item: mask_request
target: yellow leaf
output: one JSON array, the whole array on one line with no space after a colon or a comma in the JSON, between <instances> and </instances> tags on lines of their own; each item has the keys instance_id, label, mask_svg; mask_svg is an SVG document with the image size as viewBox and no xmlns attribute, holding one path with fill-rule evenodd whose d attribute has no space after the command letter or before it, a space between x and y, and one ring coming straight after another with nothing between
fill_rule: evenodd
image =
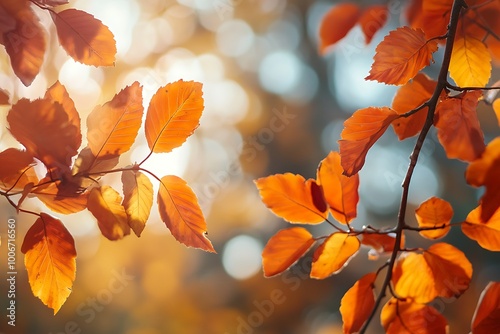
<instances>
[{"instance_id":1,"label":"yellow leaf","mask_svg":"<svg viewBox=\"0 0 500 334\"><path fill-rule=\"evenodd\" d=\"M71 235L64 226L61 221L50 216L42 212L40 216L26 234L22 245L21 250L25 255L25 265L28 272L29 281L33 294L41 300L46 305L54 310L55 315L64 303L70 294L76 271L76 251L74 241Z\"/></svg>"},{"instance_id":2,"label":"yellow leaf","mask_svg":"<svg viewBox=\"0 0 500 334\"><path fill-rule=\"evenodd\" d=\"M130 170L122 172L122 180L124 197L123 204L127 214L129 225L137 236L139 237L142 232L149 217L153 201L153 185L147 176L140 172Z\"/></svg>"},{"instance_id":3,"label":"yellow leaf","mask_svg":"<svg viewBox=\"0 0 500 334\"><path fill-rule=\"evenodd\" d=\"M471 36L465 35L456 39L453 48L449 69L451 77L459 87L483 87L488 83L491 73L491 57L487 48L483 42Z\"/></svg>"},{"instance_id":4,"label":"yellow leaf","mask_svg":"<svg viewBox=\"0 0 500 334\"><path fill-rule=\"evenodd\" d=\"M345 233L333 233L317 248L314 254L310 276L311 278L322 279L326 278L341 271L348 263L351 258L356 254L360 247L360 242L358 238L354 236L351 236Z\"/></svg>"}]
</instances>

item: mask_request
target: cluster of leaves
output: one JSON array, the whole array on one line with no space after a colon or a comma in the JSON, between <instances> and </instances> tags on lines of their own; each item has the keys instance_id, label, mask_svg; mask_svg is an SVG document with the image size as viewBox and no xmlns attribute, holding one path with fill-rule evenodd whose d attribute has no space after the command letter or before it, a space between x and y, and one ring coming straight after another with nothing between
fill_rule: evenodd
<instances>
[{"instance_id":1,"label":"cluster of leaves","mask_svg":"<svg viewBox=\"0 0 500 334\"><path fill-rule=\"evenodd\" d=\"M76 252L74 239L60 220L45 213L39 213L23 209L26 198L37 197L49 210L62 214L71 214L87 209L92 213L103 236L110 240L117 240L129 235L131 230L139 237L146 225L153 203L154 188L147 174L159 181L157 203L161 218L176 240L188 246L216 252L206 236L206 222L195 194L183 179L173 175L160 177L140 166L154 153L166 153L182 145L198 126L204 107L202 83L180 80L159 88L149 103L145 119L145 134L150 151L141 162L130 166L118 167L120 156L131 148L141 127L144 113L142 87L138 82L124 88L109 101L94 108L87 118L87 145L82 148L82 138L79 114L65 87L59 82L54 83L46 92L44 97L36 100L20 99L12 105L7 115L8 128L13 136L24 148L8 148L0 153L0 193L17 211L34 215L38 217L25 236L21 249L25 256L25 264L33 294L57 313L70 294L76 271ZM51 8L66 1L33 1L36 5L50 11L56 25L61 43L72 57L85 63L97 65L112 63L116 49L111 33L99 22L86 13L71 8L56 14ZM28 23L39 28L27 1L1 1L2 8L12 15L14 30L4 32L2 41L11 58L14 71L25 84L30 84L39 69L34 50L40 47L37 34L28 36L26 30ZM105 183L104 175L121 172L122 189L121 193ZM15 33L28 39L20 41L17 50L13 46ZM0 98L2 104L8 104L9 95L2 91ZM10 27L8 23L0 28L5 29Z\"/></svg>"},{"instance_id":2,"label":"cluster of leaves","mask_svg":"<svg viewBox=\"0 0 500 334\"><path fill-rule=\"evenodd\" d=\"M427 248L406 248L405 233L418 232L422 237L434 240L444 237L452 226L461 226L463 233L487 250L500 252L500 135L486 145L477 115L479 102L493 103L493 107L500 121L500 99L494 100L499 84L487 88L492 68L492 59L500 61L500 2L487 0L412 0L407 15L409 24L390 32L377 47L370 73L365 79L400 86L390 107L369 107L358 110L345 122L339 143L339 152L331 152L319 165L316 179L305 180L302 176L288 173L269 176L256 180L262 200L273 213L293 224L318 224L326 221L335 230L327 236L314 237L304 227L294 227L282 230L270 238L262 253L265 276L281 274L307 253L315 243L319 243L313 254L310 278L323 279L342 270L363 245L370 247L370 259L377 259L381 253L390 257L379 269L360 278L343 296L340 307L344 333L364 332L389 291L390 297L381 310L381 322L387 333L448 333L448 322L437 310L428 304L436 298L459 297L470 285L473 269L465 254L453 245L440 241ZM391 125L400 141L418 135L403 184L403 190L397 223L393 228L379 229L368 226L356 230L350 223L355 217L358 200L359 172L362 168L369 150ZM418 227L406 223L407 202L411 178L427 133L433 125L437 130L438 138L448 157L469 163L465 177L467 184L486 188L477 208L471 211L463 222L452 224L453 208L447 201L436 197L428 198L414 211ZM368 43L387 18L388 9L379 5L361 9L355 4L345 3L336 6L325 15L320 28L321 52L338 42L358 23L361 27ZM472 322L473 334L500 332L500 282L491 282L483 293ZM445 49L439 77L435 80L420 72L433 61L432 54L445 43ZM376 284L377 277L384 272L382 283ZM455 86L448 81L448 74L454 80Z\"/></svg>"}]
</instances>

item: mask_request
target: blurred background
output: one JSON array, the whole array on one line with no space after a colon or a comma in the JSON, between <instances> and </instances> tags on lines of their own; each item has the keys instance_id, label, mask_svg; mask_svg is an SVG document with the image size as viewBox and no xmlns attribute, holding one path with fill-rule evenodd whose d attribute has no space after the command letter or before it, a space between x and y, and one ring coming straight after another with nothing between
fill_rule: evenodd
<instances>
[{"instance_id":1,"label":"blurred background","mask_svg":"<svg viewBox=\"0 0 500 334\"><path fill-rule=\"evenodd\" d=\"M88 211L66 216L54 214L35 198L26 202L27 208L52 214L60 218L75 238L77 250L77 275L71 296L56 316L32 295L20 251L23 236L36 219L28 215L17 215L6 201L0 201L3 222L0 226L2 241L6 240L6 222L9 217L17 219L17 319L15 328L6 325L6 242L0 246L1 310L0 332L11 333L242 334L318 334L341 333L340 300L347 289L364 274L377 269L385 260L369 261L364 247L343 272L323 281L308 279L312 253L308 255L286 274L270 279L263 278L260 253L268 240L277 230L288 227L287 223L273 216L261 202L253 180L270 174L290 172L315 177L317 164L332 150L336 150L344 120L360 107L390 105L395 88L363 80L370 68L375 47L387 32L404 22L404 3L396 2L385 27L367 47L357 27L325 57L318 56L318 27L321 18L335 1L295 0L83 0L69 2L71 7L87 11L103 21L115 35L118 51L115 68L90 67L74 62L59 45L49 14L36 9L46 30L49 47L42 71L30 87L25 88L13 74L5 50L0 50L0 87L11 93L11 102L23 97L34 99L42 96L57 79L67 88L81 116L84 136L86 118L96 104L106 103L118 91L137 80L143 85L145 108L158 87L179 79L201 81L203 85L205 108L199 128L186 144L170 153L153 155L143 166L160 176L174 174L185 178L196 193L207 219L209 235L218 255L188 248L175 241L159 218L155 203L148 223L140 238L130 235L120 241L112 242L101 236L94 218ZM355 227L371 224L376 227L395 225L403 179L415 138L400 143L391 128L371 150L361 174L360 199ZM474 208L481 193L467 186L463 178L466 165L458 161L448 161L433 132L426 142L412 182L408 220L414 222L413 211L427 197L438 196L451 202L455 210L454 222L463 221L469 211ZM456 226L445 239L465 251L475 268L471 287L456 304L449 300L437 300L430 304L449 318L452 333L468 333L477 298L488 281L499 279L498 254L488 253L464 236ZM132 149L121 158L121 166L140 161L147 155L148 149L142 128ZM479 112L487 141L498 135L498 124L490 107ZM18 145L7 130L5 119L9 107L2 107L1 150ZM331 227L324 224L309 228L316 237L332 233ZM431 245L416 235L407 235L408 247ZM121 190L120 179L108 175L105 181ZM376 317L369 333L383 332ZM438 67L431 66L426 72L435 79ZM434 57L438 63L443 55L439 50Z\"/></svg>"}]
</instances>

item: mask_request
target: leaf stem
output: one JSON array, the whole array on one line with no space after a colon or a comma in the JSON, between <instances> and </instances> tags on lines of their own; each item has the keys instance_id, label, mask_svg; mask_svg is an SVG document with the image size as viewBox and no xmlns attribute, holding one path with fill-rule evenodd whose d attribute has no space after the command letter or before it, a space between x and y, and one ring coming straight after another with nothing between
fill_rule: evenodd
<instances>
[{"instance_id":1,"label":"leaf stem","mask_svg":"<svg viewBox=\"0 0 500 334\"><path fill-rule=\"evenodd\" d=\"M448 28L448 36L446 42L444 55L436 87L432 96L426 103L428 106L427 118L410 157L410 163L402 185L403 189L398 216L398 221L395 232L396 232L395 245L390 258L385 278L372 310L368 318L362 327L359 333L364 334L372 321L382 301L386 295L387 289L391 283L392 273L398 255L401 249L401 241L403 233L407 226L405 220L409 191L410 182L419 157L420 152L428 133L433 123L436 107L441 93L447 86L447 78L455 36L461 9L468 7L464 0L454 0Z\"/></svg>"}]
</instances>

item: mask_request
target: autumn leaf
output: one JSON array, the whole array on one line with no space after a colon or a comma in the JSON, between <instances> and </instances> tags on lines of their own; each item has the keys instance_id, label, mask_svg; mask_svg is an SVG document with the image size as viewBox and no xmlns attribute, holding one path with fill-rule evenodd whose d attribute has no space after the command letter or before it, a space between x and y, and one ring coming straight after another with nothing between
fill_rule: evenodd
<instances>
[{"instance_id":1,"label":"autumn leaf","mask_svg":"<svg viewBox=\"0 0 500 334\"><path fill-rule=\"evenodd\" d=\"M315 240L311 234L305 229L301 227L295 227L286 229L280 231L270 238L263 251L262 256L264 275L267 277L278 275L289 268L299 260L311 247L315 242Z\"/></svg>"},{"instance_id":2,"label":"autumn leaf","mask_svg":"<svg viewBox=\"0 0 500 334\"><path fill-rule=\"evenodd\" d=\"M446 98L437 105L434 123L438 131L438 138L445 151L448 158L455 158L466 161L472 161L480 157L485 148L484 139L482 131L478 120L476 111L478 100L481 95L481 91L465 92L455 97Z\"/></svg>"},{"instance_id":3,"label":"autumn leaf","mask_svg":"<svg viewBox=\"0 0 500 334\"><path fill-rule=\"evenodd\" d=\"M343 324L343 333L348 334L357 333L368 318L375 304L374 287L374 283L377 276L375 273L368 273L360 279L346 292L341 301L340 309L339 309L342 316Z\"/></svg>"},{"instance_id":4,"label":"autumn leaf","mask_svg":"<svg viewBox=\"0 0 500 334\"><path fill-rule=\"evenodd\" d=\"M383 306L381 313L381 322L386 334L448 334L448 325L446 319L433 307L417 303L411 300L404 301L392 298Z\"/></svg>"},{"instance_id":5,"label":"autumn leaf","mask_svg":"<svg viewBox=\"0 0 500 334\"><path fill-rule=\"evenodd\" d=\"M5 47L6 51L10 58L12 68L17 76L25 86L30 86L33 81L38 74L42 65L46 47L46 43L42 26L27 1L11 1L7 4L4 0L1 7L12 20L11 24L4 25L0 32L0 41Z\"/></svg>"},{"instance_id":6,"label":"autumn leaf","mask_svg":"<svg viewBox=\"0 0 500 334\"><path fill-rule=\"evenodd\" d=\"M263 202L273 213L291 223L316 224L323 222L327 217L327 206L320 186L312 179L305 180L302 176L289 173L273 175L256 180L255 182Z\"/></svg>"},{"instance_id":7,"label":"autumn leaf","mask_svg":"<svg viewBox=\"0 0 500 334\"><path fill-rule=\"evenodd\" d=\"M495 100L492 105L498 122L498 123L500 127L500 98L499 98Z\"/></svg>"},{"instance_id":8,"label":"autumn leaf","mask_svg":"<svg viewBox=\"0 0 500 334\"><path fill-rule=\"evenodd\" d=\"M466 179L469 184L476 187L482 186L486 186L486 191L481 200L481 219L485 221L490 220L490 219L500 206L500 137L497 137L489 143L480 158L472 162L468 167L466 171Z\"/></svg>"},{"instance_id":9,"label":"autumn leaf","mask_svg":"<svg viewBox=\"0 0 500 334\"><path fill-rule=\"evenodd\" d=\"M20 171L24 170L26 168L34 162L33 156L29 153L25 151L12 148L8 148L0 153L0 161L2 162L0 165L0 180L10 179L13 176L18 175Z\"/></svg>"},{"instance_id":10,"label":"autumn leaf","mask_svg":"<svg viewBox=\"0 0 500 334\"><path fill-rule=\"evenodd\" d=\"M339 272L346 266L351 258L356 254L360 247L360 242L358 238L354 236L351 236L345 233L333 233L317 248L314 254L310 277L317 279L323 279Z\"/></svg>"},{"instance_id":11,"label":"autumn leaf","mask_svg":"<svg viewBox=\"0 0 500 334\"><path fill-rule=\"evenodd\" d=\"M110 66L114 65L116 50L116 44L112 33L107 26L90 14L83 11L70 8L57 13L51 10L51 15L57 30L57 34L61 45L68 54L75 60L86 65L101 66Z\"/></svg>"},{"instance_id":12,"label":"autumn leaf","mask_svg":"<svg viewBox=\"0 0 500 334\"><path fill-rule=\"evenodd\" d=\"M207 230L206 223L197 199L195 194L185 181L176 176L170 175L162 178L160 184L157 200L161 218L176 240L190 247L199 248L206 251L216 253L210 241L206 236Z\"/></svg>"},{"instance_id":13,"label":"autumn leaf","mask_svg":"<svg viewBox=\"0 0 500 334\"><path fill-rule=\"evenodd\" d=\"M463 233L473 240L477 241L480 246L491 251L500 251L500 208L486 221L482 220L481 214L483 207L479 206L471 211L466 218L465 222L463 222L461 226Z\"/></svg>"},{"instance_id":14,"label":"autumn leaf","mask_svg":"<svg viewBox=\"0 0 500 334\"><path fill-rule=\"evenodd\" d=\"M480 296L476 310L472 319L472 333L477 334L481 334L500 333L500 282L490 282L483 291Z\"/></svg>"},{"instance_id":15,"label":"autumn leaf","mask_svg":"<svg viewBox=\"0 0 500 334\"><path fill-rule=\"evenodd\" d=\"M25 255L25 265L28 272L29 281L33 294L41 300L46 305L54 310L54 315L58 312L70 294L76 271L76 251L74 241L71 235L60 220L54 218L42 212L40 216L26 234L22 245L21 250Z\"/></svg>"},{"instance_id":16,"label":"autumn leaf","mask_svg":"<svg viewBox=\"0 0 500 334\"><path fill-rule=\"evenodd\" d=\"M319 31L320 43L319 48L320 54L325 54L329 46L332 46L347 35L347 34L357 23L361 13L360 9L357 4L347 3L343 3L335 6L327 12L321 21Z\"/></svg>"},{"instance_id":17,"label":"autumn leaf","mask_svg":"<svg viewBox=\"0 0 500 334\"><path fill-rule=\"evenodd\" d=\"M392 104L392 109L396 111L397 114L401 115L409 112L420 106L424 103L429 100L433 93L437 83L436 81L432 80L423 73L418 73L412 81L410 81L398 89L394 97ZM392 126L400 141L401 140L417 135L423 127L427 116L428 107L425 107L408 117L401 117L392 122Z\"/></svg>"},{"instance_id":18,"label":"autumn leaf","mask_svg":"<svg viewBox=\"0 0 500 334\"><path fill-rule=\"evenodd\" d=\"M430 239L438 239L443 237L451 230L449 225L453 216L453 209L449 202L436 197L432 197L422 203L415 211L415 213L419 228L437 228L433 230L422 230L418 233L424 237Z\"/></svg>"},{"instance_id":19,"label":"autumn leaf","mask_svg":"<svg viewBox=\"0 0 500 334\"><path fill-rule=\"evenodd\" d=\"M405 252L401 254L394 270L393 277L394 289L398 296L405 298L412 298L418 303L426 303L431 301L437 296L448 298L460 296L469 286L472 274L472 266L462 251L447 243L436 243L420 254L413 252ZM415 275L416 271L420 274Z\"/></svg>"},{"instance_id":20,"label":"autumn leaf","mask_svg":"<svg viewBox=\"0 0 500 334\"><path fill-rule=\"evenodd\" d=\"M146 117L145 130L147 141L151 152L162 153L166 153L179 146L190 136L199 125L199 121L204 107L202 84L197 82L179 80L158 89L152 98L149 105Z\"/></svg>"},{"instance_id":21,"label":"autumn leaf","mask_svg":"<svg viewBox=\"0 0 500 334\"><path fill-rule=\"evenodd\" d=\"M370 73L365 79L368 80L375 80L382 83L400 85L406 84L411 79L422 69L430 64L432 59L432 55L437 49L437 41L433 40L427 40L423 31L419 29L413 29L409 27L402 27L390 32L377 47Z\"/></svg>"},{"instance_id":22,"label":"autumn leaf","mask_svg":"<svg viewBox=\"0 0 500 334\"><path fill-rule=\"evenodd\" d=\"M386 5L372 5L363 10L363 11L357 22L360 26L365 36L365 41L368 45L377 31L378 32L385 24L388 18L389 14L388 9Z\"/></svg>"},{"instance_id":23,"label":"autumn leaf","mask_svg":"<svg viewBox=\"0 0 500 334\"><path fill-rule=\"evenodd\" d=\"M122 179L124 198L122 203L128 216L128 223L136 235L139 237L142 232L149 217L153 201L153 185L147 176L140 172L131 170L122 172Z\"/></svg>"},{"instance_id":24,"label":"autumn leaf","mask_svg":"<svg viewBox=\"0 0 500 334\"><path fill-rule=\"evenodd\" d=\"M92 153L91 149L88 146L81 150L74 163L72 170L73 175L91 174L94 179L105 174L103 172L111 170L119 163L120 155L108 155L97 157Z\"/></svg>"},{"instance_id":25,"label":"autumn leaf","mask_svg":"<svg viewBox=\"0 0 500 334\"><path fill-rule=\"evenodd\" d=\"M386 254L391 253L394 249L396 242L396 238L394 233L387 233L383 234L375 233L364 233L360 235L362 235L361 244L367 246L371 248L367 255L370 260L377 260L381 254ZM405 238L403 233L401 240L399 249L403 249L405 244Z\"/></svg>"},{"instance_id":26,"label":"autumn leaf","mask_svg":"<svg viewBox=\"0 0 500 334\"><path fill-rule=\"evenodd\" d=\"M73 156L76 155L81 140L80 129L75 123L75 120L70 121L69 114L61 103L54 103L47 99L40 99L32 101L25 99L21 99L12 107L7 116L7 120L12 134L26 149L29 153L43 162L49 170L69 171L69 167Z\"/></svg>"},{"instance_id":27,"label":"autumn leaf","mask_svg":"<svg viewBox=\"0 0 500 334\"><path fill-rule=\"evenodd\" d=\"M406 11L408 21L412 28L418 28L423 30L428 38L431 38L445 35L449 24L452 5L452 0L435 1L421 0L417 1L413 0L410 7Z\"/></svg>"},{"instance_id":28,"label":"autumn leaf","mask_svg":"<svg viewBox=\"0 0 500 334\"><path fill-rule=\"evenodd\" d=\"M2 89L0 89L0 105L8 105L10 104L9 99L10 101L10 96L8 92L6 90Z\"/></svg>"},{"instance_id":29,"label":"autumn leaf","mask_svg":"<svg viewBox=\"0 0 500 334\"><path fill-rule=\"evenodd\" d=\"M459 87L483 87L488 83L491 73L491 56L486 46L482 41L468 35L467 35L456 38L453 47L449 69L451 77Z\"/></svg>"},{"instance_id":30,"label":"autumn leaf","mask_svg":"<svg viewBox=\"0 0 500 334\"><path fill-rule=\"evenodd\" d=\"M92 189L89 194L87 207L97 220L98 226L101 231L102 235L110 240L118 240L131 233L128 223L127 213L121 203L122 199L118 192L109 186L105 185L100 187Z\"/></svg>"},{"instance_id":31,"label":"autumn leaf","mask_svg":"<svg viewBox=\"0 0 500 334\"><path fill-rule=\"evenodd\" d=\"M339 140L341 163L344 170L344 175L349 176L353 176L363 167L367 153L373 144L382 136L389 125L400 116L393 110L387 107L380 108L372 107L357 110L351 117L344 122L344 128L341 134L341 140Z\"/></svg>"},{"instance_id":32,"label":"autumn leaf","mask_svg":"<svg viewBox=\"0 0 500 334\"><path fill-rule=\"evenodd\" d=\"M325 199L329 207L330 212L335 219L341 223L346 224L357 216L357 204L359 200L358 190L359 184L359 175L356 174L351 177L343 176L343 169L341 165L341 159L338 152L331 152L326 158L320 162L317 173L317 182L323 189Z\"/></svg>"},{"instance_id":33,"label":"autumn leaf","mask_svg":"<svg viewBox=\"0 0 500 334\"><path fill-rule=\"evenodd\" d=\"M40 4L49 6L54 7L66 4L70 1L68 0L35 0L35 2Z\"/></svg>"}]
</instances>

